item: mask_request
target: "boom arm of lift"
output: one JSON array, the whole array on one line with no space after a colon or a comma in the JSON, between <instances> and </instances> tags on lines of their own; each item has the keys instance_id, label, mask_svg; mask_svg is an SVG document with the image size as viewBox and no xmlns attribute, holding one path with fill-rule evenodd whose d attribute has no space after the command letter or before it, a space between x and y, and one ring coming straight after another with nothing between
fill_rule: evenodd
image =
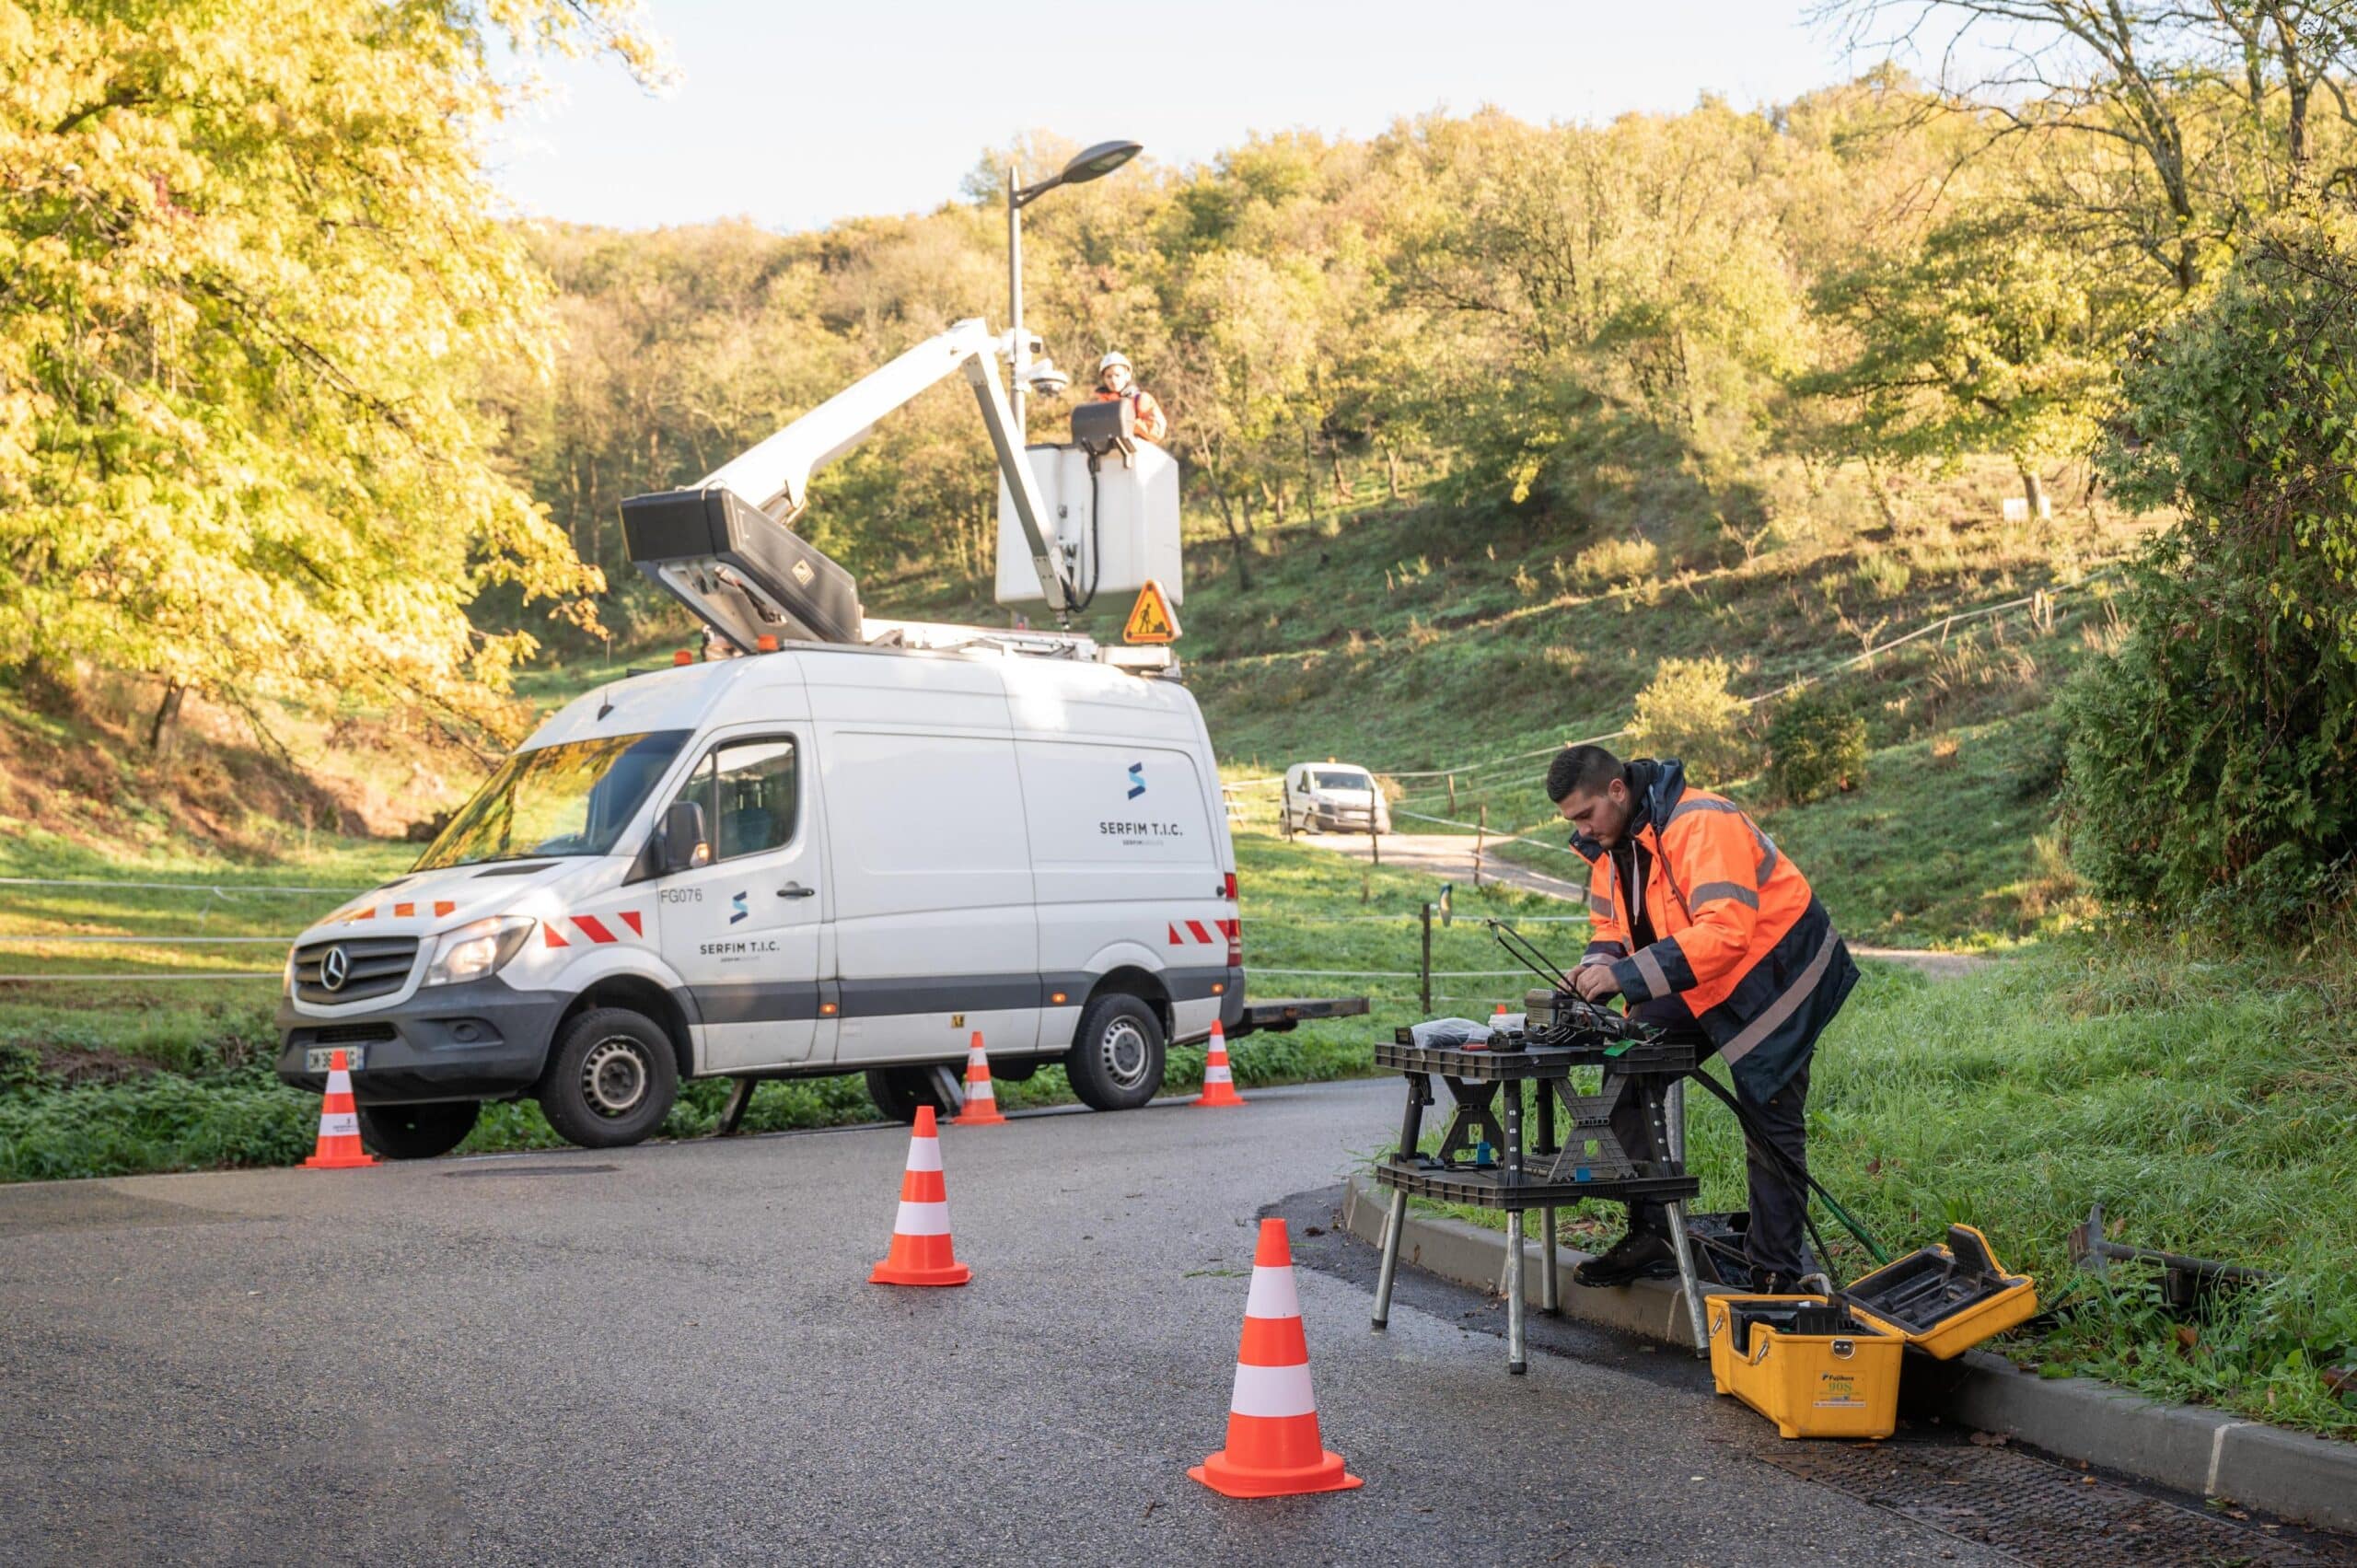
<instances>
[{"instance_id":1,"label":"boom arm of lift","mask_svg":"<svg viewBox=\"0 0 2357 1568\"><path fill-rule=\"evenodd\" d=\"M1079 599L1068 567L1051 547L1040 522L1044 508L997 371L996 357L1003 347L981 319L968 319L906 352L705 477L698 489L725 488L751 502L780 523L790 523L807 508L811 475L853 449L871 434L877 422L960 370L970 383L1041 585L1054 585L1060 611L1075 608Z\"/></svg>"}]
</instances>

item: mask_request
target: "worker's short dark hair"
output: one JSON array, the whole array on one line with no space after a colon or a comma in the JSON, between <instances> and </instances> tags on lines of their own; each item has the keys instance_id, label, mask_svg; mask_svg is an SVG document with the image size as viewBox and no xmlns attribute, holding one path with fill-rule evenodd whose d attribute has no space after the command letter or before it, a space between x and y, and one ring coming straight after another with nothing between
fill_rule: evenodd
<instances>
[{"instance_id":1,"label":"worker's short dark hair","mask_svg":"<svg viewBox=\"0 0 2357 1568\"><path fill-rule=\"evenodd\" d=\"M1567 747L1553 758L1547 772L1546 791L1550 801L1559 805L1573 792L1596 793L1608 788L1612 780L1622 775L1622 762L1608 749L1594 744Z\"/></svg>"}]
</instances>

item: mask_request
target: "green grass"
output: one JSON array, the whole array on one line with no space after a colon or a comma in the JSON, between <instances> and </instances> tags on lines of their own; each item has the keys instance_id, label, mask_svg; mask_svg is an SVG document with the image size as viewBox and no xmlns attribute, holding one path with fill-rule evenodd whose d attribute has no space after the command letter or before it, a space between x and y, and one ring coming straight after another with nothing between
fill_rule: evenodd
<instances>
[{"instance_id":1,"label":"green grass","mask_svg":"<svg viewBox=\"0 0 2357 1568\"><path fill-rule=\"evenodd\" d=\"M1809 1096L1812 1171L1896 1251L1940 1240L1953 1221L1980 1225L2006 1266L2033 1272L2055 1319L2021 1330L1994 1347L2047 1375L2088 1374L2160 1398L2213 1404L2247 1417L2357 1438L2357 1405L2331 1393L2322 1370L2357 1363L2357 1062L2348 1026L2349 976L2273 958L2200 962L2162 944L2086 936L2048 943L1973 977L1934 982L1890 966L1868 965L1868 976L1820 1043ZM2277 1283L2223 1302L2210 1318L2185 1325L2161 1312L2153 1277L2119 1265L2111 1289L2070 1267L2064 1237L2098 1201L2122 1240L2278 1272ZM1703 1095L1689 1095L1690 1150L1705 1211L1744 1207L1740 1141L1724 1109ZM1620 1233L1624 1211L1598 1203L1566 1213L1562 1235L1592 1249ZM1844 1278L1871 1263L1824 1218ZM1478 1224L1503 1223L1486 1211L1448 1210Z\"/></svg>"}]
</instances>

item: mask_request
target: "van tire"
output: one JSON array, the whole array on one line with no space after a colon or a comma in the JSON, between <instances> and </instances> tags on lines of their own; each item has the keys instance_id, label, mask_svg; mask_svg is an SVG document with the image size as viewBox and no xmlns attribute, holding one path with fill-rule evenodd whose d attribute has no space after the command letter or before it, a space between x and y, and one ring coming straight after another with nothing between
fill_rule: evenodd
<instances>
[{"instance_id":1,"label":"van tire","mask_svg":"<svg viewBox=\"0 0 2357 1568\"><path fill-rule=\"evenodd\" d=\"M356 1107L359 1130L366 1147L379 1156L391 1159L420 1159L439 1156L458 1147L472 1131L480 1114L481 1101L464 1101Z\"/></svg>"},{"instance_id":2,"label":"van tire","mask_svg":"<svg viewBox=\"0 0 2357 1568\"><path fill-rule=\"evenodd\" d=\"M935 1089L930 1067L894 1067L867 1069L865 1074L868 1093L880 1113L888 1120L913 1124L920 1106L933 1106L938 1117L948 1117L954 1109L941 1099Z\"/></svg>"},{"instance_id":3,"label":"van tire","mask_svg":"<svg viewBox=\"0 0 2357 1568\"><path fill-rule=\"evenodd\" d=\"M677 1094L677 1061L672 1042L661 1026L638 1012L605 1006L582 1014L563 1030L541 1080L538 1098L550 1125L569 1142L585 1148L620 1147L638 1144L659 1129L671 1108Z\"/></svg>"},{"instance_id":4,"label":"van tire","mask_svg":"<svg viewBox=\"0 0 2357 1568\"><path fill-rule=\"evenodd\" d=\"M1090 1000L1065 1061L1068 1078L1077 1097L1095 1110L1133 1109L1149 1102L1161 1087L1167 1051L1162 1025L1151 1005L1128 993L1106 992Z\"/></svg>"}]
</instances>

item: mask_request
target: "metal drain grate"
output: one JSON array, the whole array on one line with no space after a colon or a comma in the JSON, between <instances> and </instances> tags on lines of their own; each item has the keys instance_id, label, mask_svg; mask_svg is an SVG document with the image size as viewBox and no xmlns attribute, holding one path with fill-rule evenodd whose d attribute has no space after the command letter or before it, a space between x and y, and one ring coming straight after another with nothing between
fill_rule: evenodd
<instances>
[{"instance_id":1,"label":"metal drain grate","mask_svg":"<svg viewBox=\"0 0 2357 1568\"><path fill-rule=\"evenodd\" d=\"M2218 1564L2316 1565L2357 1561L2329 1543L2300 1544L2258 1528L2197 1512L2014 1450L1960 1444L1902 1441L1880 1444L1792 1443L1760 1457L1774 1468L2033 1563L2084 1568L2214 1568Z\"/></svg>"}]
</instances>

